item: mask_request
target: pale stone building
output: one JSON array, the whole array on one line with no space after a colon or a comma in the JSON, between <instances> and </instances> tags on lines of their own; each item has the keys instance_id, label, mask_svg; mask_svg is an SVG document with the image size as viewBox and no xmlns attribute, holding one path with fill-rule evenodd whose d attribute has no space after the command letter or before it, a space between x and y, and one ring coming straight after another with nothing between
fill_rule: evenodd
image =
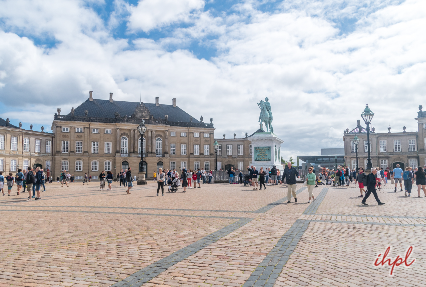
<instances>
[{"instance_id":1,"label":"pale stone building","mask_svg":"<svg viewBox=\"0 0 426 287\"><path fill-rule=\"evenodd\" d=\"M237 138L235 133L233 139L226 139L224 134L222 139L216 139L217 143L219 144L217 154L217 170L228 170L232 167L236 169L245 171L247 167L252 159L252 148L251 143L247 135L243 138Z\"/></svg>"},{"instance_id":2,"label":"pale stone building","mask_svg":"<svg viewBox=\"0 0 426 287\"><path fill-rule=\"evenodd\" d=\"M40 167L50 172L53 162L53 145L54 135L49 133L33 131L31 125L31 130L22 129L19 123L19 127L12 125L8 119L4 120L0 118L0 170L5 174L11 172L14 176L18 169L27 169L29 166L34 167Z\"/></svg>"}]
</instances>

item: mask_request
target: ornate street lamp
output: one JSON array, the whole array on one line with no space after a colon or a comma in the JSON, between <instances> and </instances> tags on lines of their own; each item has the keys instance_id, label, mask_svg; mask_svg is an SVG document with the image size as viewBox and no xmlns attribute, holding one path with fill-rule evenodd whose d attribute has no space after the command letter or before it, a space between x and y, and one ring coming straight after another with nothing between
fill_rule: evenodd
<instances>
[{"instance_id":1,"label":"ornate street lamp","mask_svg":"<svg viewBox=\"0 0 426 287\"><path fill-rule=\"evenodd\" d=\"M142 121L138 127L137 128L138 131L140 135L141 156L141 158L139 166L139 172L140 174L139 179L137 182L138 185L143 185L147 184L145 180L145 171L146 173L144 166L143 154L144 146L143 148L144 140L143 142L144 135L147 129L145 125L143 118Z\"/></svg>"},{"instance_id":2,"label":"ornate street lamp","mask_svg":"<svg viewBox=\"0 0 426 287\"><path fill-rule=\"evenodd\" d=\"M215 169L217 172L217 157L219 145L217 141L218 140L215 140L214 145L216 160Z\"/></svg>"},{"instance_id":3,"label":"ornate street lamp","mask_svg":"<svg viewBox=\"0 0 426 287\"><path fill-rule=\"evenodd\" d=\"M372 165L370 155L370 143L369 139L370 127L369 127L372 120L374 116L374 114L368 106L368 104L367 103L366 107L361 115L367 127L367 148L368 152L367 165L367 170L370 171L371 171Z\"/></svg>"},{"instance_id":4,"label":"ornate street lamp","mask_svg":"<svg viewBox=\"0 0 426 287\"><path fill-rule=\"evenodd\" d=\"M356 172L358 172L358 146L360 141L358 137L357 136L356 134L353 141L354 142L356 155Z\"/></svg>"}]
</instances>

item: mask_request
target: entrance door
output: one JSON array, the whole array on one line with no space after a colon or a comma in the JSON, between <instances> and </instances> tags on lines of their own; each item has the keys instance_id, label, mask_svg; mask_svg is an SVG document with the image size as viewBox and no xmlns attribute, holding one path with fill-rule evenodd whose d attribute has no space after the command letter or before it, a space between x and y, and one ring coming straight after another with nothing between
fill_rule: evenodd
<instances>
[{"instance_id":1,"label":"entrance door","mask_svg":"<svg viewBox=\"0 0 426 287\"><path fill-rule=\"evenodd\" d=\"M235 171L235 169L233 165L232 164L228 164L226 165L225 166L225 171L229 171L227 170L231 169L232 166L234 169Z\"/></svg>"},{"instance_id":2,"label":"entrance door","mask_svg":"<svg viewBox=\"0 0 426 287\"><path fill-rule=\"evenodd\" d=\"M129 165L127 161L123 161L122 164L122 168L124 172L127 168L128 170Z\"/></svg>"},{"instance_id":3,"label":"entrance door","mask_svg":"<svg viewBox=\"0 0 426 287\"><path fill-rule=\"evenodd\" d=\"M406 169L404 169L405 167L404 163L400 162L396 162L394 163L393 164L393 168L396 168L397 164L399 164L401 169L404 170Z\"/></svg>"},{"instance_id":4,"label":"entrance door","mask_svg":"<svg viewBox=\"0 0 426 287\"><path fill-rule=\"evenodd\" d=\"M42 165L38 163L37 163L35 165L34 163L34 168L35 170L38 166L41 170L42 169Z\"/></svg>"}]
</instances>

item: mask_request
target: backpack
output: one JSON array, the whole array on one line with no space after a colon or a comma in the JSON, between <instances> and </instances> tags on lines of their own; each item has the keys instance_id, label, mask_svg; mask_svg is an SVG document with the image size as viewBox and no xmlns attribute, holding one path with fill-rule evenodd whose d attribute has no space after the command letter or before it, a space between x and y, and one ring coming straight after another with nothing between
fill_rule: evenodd
<instances>
[{"instance_id":1,"label":"backpack","mask_svg":"<svg viewBox=\"0 0 426 287\"><path fill-rule=\"evenodd\" d=\"M16 181L22 181L23 179L21 175L21 173L17 173L16 176Z\"/></svg>"}]
</instances>

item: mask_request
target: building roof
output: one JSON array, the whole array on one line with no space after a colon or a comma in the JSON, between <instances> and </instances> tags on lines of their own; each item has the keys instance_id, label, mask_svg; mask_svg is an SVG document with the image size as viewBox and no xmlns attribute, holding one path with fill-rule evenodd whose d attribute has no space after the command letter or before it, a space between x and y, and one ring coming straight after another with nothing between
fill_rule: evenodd
<instances>
[{"instance_id":1,"label":"building roof","mask_svg":"<svg viewBox=\"0 0 426 287\"><path fill-rule=\"evenodd\" d=\"M13 125L9 123L11 122L7 123L7 121L1 118L0 119L0 126L2 127L6 127L19 128Z\"/></svg>"}]
</instances>

